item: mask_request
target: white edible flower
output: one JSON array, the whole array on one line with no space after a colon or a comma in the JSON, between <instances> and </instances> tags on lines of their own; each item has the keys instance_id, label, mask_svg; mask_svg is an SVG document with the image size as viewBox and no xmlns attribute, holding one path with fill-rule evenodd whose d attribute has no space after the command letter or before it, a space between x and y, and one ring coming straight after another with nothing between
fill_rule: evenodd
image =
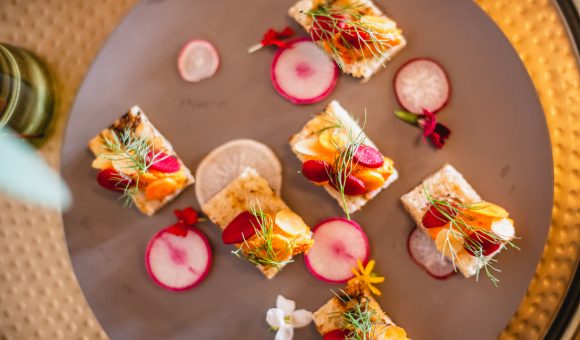
<instances>
[{"instance_id":1,"label":"white edible flower","mask_svg":"<svg viewBox=\"0 0 580 340\"><path fill-rule=\"evenodd\" d=\"M267 312L266 321L273 329L277 331L275 338L275 340L290 340L293 338L294 328L300 328L309 324L312 320L312 313L304 309L296 310L295 301L287 299L280 295L278 295L276 302L276 308L270 308Z\"/></svg>"}]
</instances>

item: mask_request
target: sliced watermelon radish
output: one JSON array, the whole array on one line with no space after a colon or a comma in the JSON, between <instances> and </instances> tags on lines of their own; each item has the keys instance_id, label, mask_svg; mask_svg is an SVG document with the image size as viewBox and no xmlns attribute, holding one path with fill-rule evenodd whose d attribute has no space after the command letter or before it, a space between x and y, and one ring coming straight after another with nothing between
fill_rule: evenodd
<instances>
[{"instance_id":1,"label":"sliced watermelon radish","mask_svg":"<svg viewBox=\"0 0 580 340\"><path fill-rule=\"evenodd\" d=\"M212 253L211 248L207 239L198 229L185 226L186 225L174 225L158 232L149 242L145 256L145 262L147 271L151 278L160 286L166 289L174 291L182 291L192 288L201 282L208 274L210 270L212 261ZM176 231L181 228L186 230L185 234Z\"/></svg>"},{"instance_id":2,"label":"sliced watermelon radish","mask_svg":"<svg viewBox=\"0 0 580 340\"><path fill-rule=\"evenodd\" d=\"M394 87L396 96L400 104L408 111L417 114L422 114L424 109L434 113L442 109L448 101L450 96L450 85L448 77L445 71L436 61L426 58L413 59L404 64L397 72L394 79Z\"/></svg>"},{"instance_id":3,"label":"sliced watermelon radish","mask_svg":"<svg viewBox=\"0 0 580 340\"><path fill-rule=\"evenodd\" d=\"M437 279L445 279L456 273L452 262L443 256L437 249L434 241L425 233L417 227L409 234L407 246L409 253L415 262L422 267L433 277Z\"/></svg>"},{"instance_id":4,"label":"sliced watermelon radish","mask_svg":"<svg viewBox=\"0 0 580 340\"><path fill-rule=\"evenodd\" d=\"M147 153L147 158L150 163L149 169L165 173L174 173L180 170L180 165L179 161L176 156L166 154L165 152L160 152L156 153L152 152Z\"/></svg>"},{"instance_id":5,"label":"sliced watermelon radish","mask_svg":"<svg viewBox=\"0 0 580 340\"><path fill-rule=\"evenodd\" d=\"M321 222L313 228L313 235L314 245L305 256L305 264L312 275L323 281L331 283L343 283L354 277L352 270L357 264L357 260L361 260L365 265L370 255L370 248L368 239L362 228L354 221L341 218L331 218Z\"/></svg>"},{"instance_id":6,"label":"sliced watermelon radish","mask_svg":"<svg viewBox=\"0 0 580 340\"><path fill-rule=\"evenodd\" d=\"M309 104L319 102L325 98L331 93L335 86L338 78L339 71L337 65L321 50L314 44L310 38L299 38L289 42L285 48L279 49L274 57L271 69L271 79L274 87L278 93L291 102L295 104Z\"/></svg>"},{"instance_id":7,"label":"sliced watermelon radish","mask_svg":"<svg viewBox=\"0 0 580 340\"><path fill-rule=\"evenodd\" d=\"M178 69L181 76L185 81L192 82L199 82L199 81L210 77L215 74L219 66L220 60L216 49L210 42L203 40L191 40L185 44L180 53L178 59Z\"/></svg>"}]
</instances>

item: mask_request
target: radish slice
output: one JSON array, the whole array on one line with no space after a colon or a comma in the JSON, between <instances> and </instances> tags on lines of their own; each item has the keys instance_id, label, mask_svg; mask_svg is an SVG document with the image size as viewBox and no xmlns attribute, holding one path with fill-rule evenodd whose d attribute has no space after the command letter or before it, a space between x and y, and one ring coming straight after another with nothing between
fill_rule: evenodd
<instances>
[{"instance_id":1,"label":"radish slice","mask_svg":"<svg viewBox=\"0 0 580 340\"><path fill-rule=\"evenodd\" d=\"M178 69L181 76L185 81L192 82L198 82L215 74L219 66L220 59L216 49L210 42L203 40L192 40L185 44L179 55L178 62Z\"/></svg>"},{"instance_id":2,"label":"radish slice","mask_svg":"<svg viewBox=\"0 0 580 340\"><path fill-rule=\"evenodd\" d=\"M394 79L394 87L396 96L400 104L408 111L417 114L422 114L424 109L434 113L442 109L448 101L450 96L450 85L447 75L444 70L438 63L431 59L420 58L418 59L413 59L404 64L397 72Z\"/></svg>"},{"instance_id":3,"label":"radish slice","mask_svg":"<svg viewBox=\"0 0 580 340\"><path fill-rule=\"evenodd\" d=\"M305 256L305 264L313 276L323 281L331 283L343 283L354 277L352 270L357 264L357 259L366 264L370 255L370 249L368 239L362 228L356 222L341 218L332 218L323 221L313 228L313 235L314 245Z\"/></svg>"},{"instance_id":4,"label":"radish slice","mask_svg":"<svg viewBox=\"0 0 580 340\"><path fill-rule=\"evenodd\" d=\"M145 262L148 274L159 286L172 291L182 291L192 288L201 282L208 274L211 267L212 259L212 253L208 240L198 229L192 228L187 228L187 233L183 236L176 235L172 230L171 226L158 232L150 241L147 248L145 258Z\"/></svg>"},{"instance_id":5,"label":"radish slice","mask_svg":"<svg viewBox=\"0 0 580 340\"><path fill-rule=\"evenodd\" d=\"M437 249L434 241L425 233L417 228L415 228L410 234L408 238L408 249L409 253L415 262L422 267L433 277L437 279L446 279L456 272L452 262L443 256Z\"/></svg>"},{"instance_id":6,"label":"radish slice","mask_svg":"<svg viewBox=\"0 0 580 340\"><path fill-rule=\"evenodd\" d=\"M299 38L288 43L287 47L278 50L274 57L271 69L271 79L276 91L280 93L286 99L295 104L309 104L319 102L325 98L331 93L335 86L338 78L339 71L337 65L321 50L312 42L310 38Z\"/></svg>"}]
</instances>

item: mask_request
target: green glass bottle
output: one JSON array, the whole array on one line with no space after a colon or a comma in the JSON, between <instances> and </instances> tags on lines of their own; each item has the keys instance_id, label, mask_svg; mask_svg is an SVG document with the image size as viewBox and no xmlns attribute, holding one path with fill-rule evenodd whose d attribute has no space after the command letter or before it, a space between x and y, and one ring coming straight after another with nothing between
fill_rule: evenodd
<instances>
[{"instance_id":1,"label":"green glass bottle","mask_svg":"<svg viewBox=\"0 0 580 340\"><path fill-rule=\"evenodd\" d=\"M47 68L40 59L30 52L4 43L0 43L0 130L5 127L9 127L21 136L37 146L45 140L50 130L54 107L54 90L53 83Z\"/></svg>"}]
</instances>

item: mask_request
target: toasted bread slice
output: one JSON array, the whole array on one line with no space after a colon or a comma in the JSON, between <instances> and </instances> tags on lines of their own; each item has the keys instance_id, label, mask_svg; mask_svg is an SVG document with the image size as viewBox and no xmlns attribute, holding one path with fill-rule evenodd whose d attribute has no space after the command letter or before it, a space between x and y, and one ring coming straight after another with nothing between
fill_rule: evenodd
<instances>
[{"instance_id":1,"label":"toasted bread slice","mask_svg":"<svg viewBox=\"0 0 580 340\"><path fill-rule=\"evenodd\" d=\"M133 106L127 113L117 120L108 128L103 130L89 142L89 148L98 159L93 162L93 167L101 169L100 164L99 155L108 152L105 142L105 138L110 138L112 134L129 127L136 136L144 138L157 150L162 150L166 153L177 157L181 169L174 175L179 177L179 181L183 183L179 188L172 193L163 197L161 200L148 200L142 190L131 196L134 204L141 212L148 216L152 215L181 193L186 188L194 183L194 178L189 170L175 152L171 144L154 126L143 112L138 106Z\"/></svg>"},{"instance_id":2,"label":"toasted bread slice","mask_svg":"<svg viewBox=\"0 0 580 340\"><path fill-rule=\"evenodd\" d=\"M268 182L258 174L256 170L252 168L246 168L237 179L233 181L215 196L203 205L202 209L209 219L223 230L241 213L245 211L250 211L258 202L260 207L265 214L274 214L282 210L289 209L285 203L274 191L268 184ZM257 265L258 269L269 279L273 278L285 265L285 263L277 267L269 266ZM302 240L308 242L311 238L311 232L307 235L303 235Z\"/></svg>"},{"instance_id":3,"label":"toasted bread slice","mask_svg":"<svg viewBox=\"0 0 580 340\"><path fill-rule=\"evenodd\" d=\"M373 340L385 339L407 339L406 332L401 328L396 325L382 309L377 301L372 296L370 292L357 283L349 283L344 291L339 292L313 314L313 319L319 334L324 335L332 331L345 328L345 321L343 317L344 313L350 310L357 310L357 304L363 312L367 311L371 311L374 325L369 338Z\"/></svg>"},{"instance_id":4,"label":"toasted bread slice","mask_svg":"<svg viewBox=\"0 0 580 340\"><path fill-rule=\"evenodd\" d=\"M301 141L312 138L316 138L319 131L325 127L328 123L327 117L331 116L335 116L344 124L346 128L350 129L353 135L357 135L360 133L364 133L359 125L341 105L338 101L332 101L325 109L324 111L313 118L303 127L301 131L291 137L289 142L293 152L302 163L306 161L307 157L301 153L296 148L296 144ZM396 169L392 168L392 172L381 188L373 190L363 195L357 196L346 196L346 205L348 213L352 213L357 211L384 189L386 188L398 178L398 173ZM323 186L330 196L334 198L342 208L343 202L340 193L326 182ZM366 136L364 144L370 146L378 150L375 144Z\"/></svg>"},{"instance_id":5,"label":"toasted bread slice","mask_svg":"<svg viewBox=\"0 0 580 340\"><path fill-rule=\"evenodd\" d=\"M445 164L439 171L428 177L419 185L411 191L400 198L404 207L411 216L417 225L425 232L429 234L422 222L423 217L429 208L430 204L424 193L425 188L432 197L439 199L452 199L460 201L463 204L472 204L482 201L481 197L458 171L451 165ZM458 269L466 278L474 275L485 265L482 261L462 250L457 255L458 259L454 261ZM491 258L500 252L503 247L500 247L495 253L489 255ZM510 219L506 219L507 223L512 223ZM450 256L445 255L452 260Z\"/></svg>"},{"instance_id":6,"label":"toasted bread slice","mask_svg":"<svg viewBox=\"0 0 580 340\"><path fill-rule=\"evenodd\" d=\"M299 23L308 33L312 26L312 18L306 13L311 10L315 9L322 4L329 3L329 4L338 3L342 6L354 4L365 7L369 15L378 16L387 18L377 6L370 0L332 0L328 1L324 0L301 0L289 9L289 16ZM357 78L363 78L367 80L405 47L407 42L401 33L400 38L400 44L391 48L381 56L376 56L368 57L359 61L348 63L344 63L343 72ZM397 26L395 22L389 19L393 26Z\"/></svg>"}]
</instances>

